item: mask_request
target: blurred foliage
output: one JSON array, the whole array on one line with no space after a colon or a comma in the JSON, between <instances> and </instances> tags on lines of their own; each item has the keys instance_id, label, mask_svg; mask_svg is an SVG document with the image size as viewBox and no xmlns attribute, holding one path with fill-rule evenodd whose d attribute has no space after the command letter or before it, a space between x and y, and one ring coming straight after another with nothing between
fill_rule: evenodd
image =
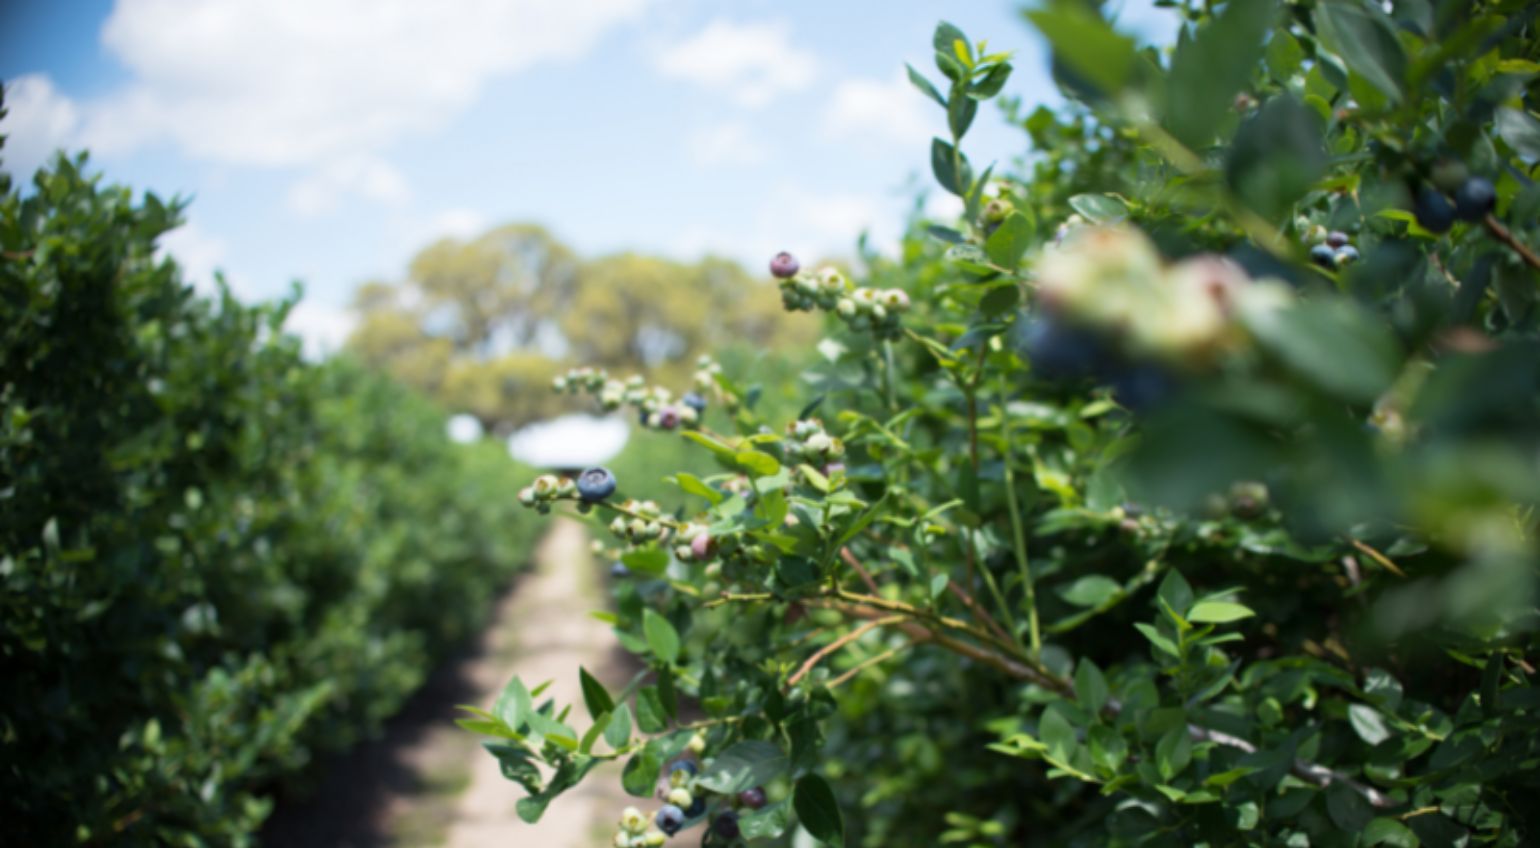
<instances>
[{"instance_id":1,"label":"blurred foliage","mask_svg":"<svg viewBox=\"0 0 1540 848\"><path fill-rule=\"evenodd\" d=\"M468 241L444 239L422 250L411 262L406 279L397 283L374 282L361 287L354 302L362 318L346 347L364 362L432 396L449 409L474 414L488 431L503 435L527 423L561 414L564 404L544 389L570 362L646 374L661 382L685 382L699 353L732 344L779 348L807 341L809 334L782 315L774 289L730 261L710 258L691 264L629 253L583 260L539 226L515 224L499 227Z\"/></svg>"},{"instance_id":2,"label":"blurred foliage","mask_svg":"<svg viewBox=\"0 0 1540 848\"><path fill-rule=\"evenodd\" d=\"M1540 571L1540 217L1540 45L1534 4L1509 0L1160 2L1183 22L1173 49L1144 48L1107 21L1096 2L1050 0L1025 12L1052 47L1054 76L1071 102L1061 110L1005 108L1034 144L1019 174L970 163L962 144L982 104L1001 93L1009 61L943 22L932 45L942 86L910 68L915 87L944 111L946 132L930 145L931 172L967 209L962 221L914 226L895 260L872 255L855 288L812 270L782 281L857 327L891 325L862 289L909 295L899 334L839 328L818 345L795 420L742 413L685 434L720 470L673 475L692 505L669 516L627 499L577 505L618 529L617 638L651 667L618 693L584 685L584 711L535 701L518 678L491 709L465 721L528 794L518 811L531 820L601 760L623 759L626 791L684 807L706 846L761 840L869 845L1527 845L1540 833L1540 689L1535 679ZM616 845L645 845L662 815L622 817ZM739 397L753 376L725 367L720 388ZM666 764L696 760L700 773L670 784ZM758 783L770 796L763 810L738 794Z\"/></svg>"},{"instance_id":3,"label":"blurred foliage","mask_svg":"<svg viewBox=\"0 0 1540 848\"><path fill-rule=\"evenodd\" d=\"M498 445L458 446L446 440L444 416L419 396L348 361L308 364L281 325L292 302L248 308L222 288L214 299L196 295L172 261L155 256L156 239L178 224L182 204L101 184L80 155L39 171L27 193L0 172L0 680L0 844L244 845L266 814L271 791L325 751L341 749L372 733L420 683L436 659L479 626L495 594L526 558L538 522L512 514L508 494L522 475Z\"/></svg>"}]
</instances>

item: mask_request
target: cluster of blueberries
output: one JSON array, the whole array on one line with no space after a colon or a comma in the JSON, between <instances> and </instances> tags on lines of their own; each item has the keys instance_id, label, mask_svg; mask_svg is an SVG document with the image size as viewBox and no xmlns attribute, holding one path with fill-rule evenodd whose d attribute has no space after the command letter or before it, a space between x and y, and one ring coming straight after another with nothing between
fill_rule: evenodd
<instances>
[{"instance_id":1,"label":"cluster of blueberries","mask_svg":"<svg viewBox=\"0 0 1540 848\"><path fill-rule=\"evenodd\" d=\"M616 491L617 481L612 472L602 467L594 467L581 472L576 479L562 478L549 474L541 474L529 485L520 490L517 496L522 505L533 508L543 514L548 513L553 503L559 500L576 498L582 506L588 507L606 499Z\"/></svg>"},{"instance_id":2,"label":"cluster of blueberries","mask_svg":"<svg viewBox=\"0 0 1540 848\"><path fill-rule=\"evenodd\" d=\"M649 500L644 501L626 500L619 508L628 514L619 515L610 523L609 529L616 537L621 538L632 544L643 544L654 541L663 542L668 539L672 531L668 524L663 523L663 513L661 508L656 502Z\"/></svg>"},{"instance_id":3,"label":"cluster of blueberries","mask_svg":"<svg viewBox=\"0 0 1540 848\"><path fill-rule=\"evenodd\" d=\"M805 462L822 469L827 475L844 468L838 464L845 454L845 446L842 440L828 433L819 419L805 418L791 422L787 427L787 437L782 445L788 460Z\"/></svg>"},{"instance_id":4,"label":"cluster of blueberries","mask_svg":"<svg viewBox=\"0 0 1540 848\"><path fill-rule=\"evenodd\" d=\"M900 289L853 288L847 278L837 269L830 267L823 268L814 275L802 274L800 263L788 252L780 252L770 260L770 271L779 281L783 305L790 311L811 311L816 308L834 312L853 330L874 332L881 338L893 338L900 330L899 318L911 307L908 294Z\"/></svg>"},{"instance_id":5,"label":"cluster of blueberries","mask_svg":"<svg viewBox=\"0 0 1540 848\"><path fill-rule=\"evenodd\" d=\"M1326 237L1325 241L1312 247L1310 253L1311 260L1316 264L1327 269L1335 269L1357 261L1360 257L1359 251L1351 244L1348 234L1338 231L1332 231Z\"/></svg>"},{"instance_id":6,"label":"cluster of blueberries","mask_svg":"<svg viewBox=\"0 0 1540 848\"><path fill-rule=\"evenodd\" d=\"M1414 214L1419 225L1432 233L1443 233L1449 230L1456 220L1469 222L1480 221L1495 208L1496 190L1492 181L1484 177L1470 176L1462 162L1443 161L1433 167L1430 182L1421 186L1417 191L1414 202Z\"/></svg>"},{"instance_id":7,"label":"cluster of blueberries","mask_svg":"<svg viewBox=\"0 0 1540 848\"><path fill-rule=\"evenodd\" d=\"M628 404L636 408L641 426L664 430L673 430L680 427L692 427L699 423L708 405L706 398L697 391L686 392L677 402L667 388L647 385L643 377L634 375L624 381L611 379L603 369L594 369L587 366L570 370L552 380L552 389L560 393L586 392L595 395L601 407L608 412L613 412ZM702 357L695 378L698 385L712 384L711 375L720 369L707 357Z\"/></svg>"},{"instance_id":8,"label":"cluster of blueberries","mask_svg":"<svg viewBox=\"0 0 1540 848\"><path fill-rule=\"evenodd\" d=\"M669 764L664 775L660 777L657 795L664 802L650 820L636 807L628 807L622 813L620 827L612 841L616 848L639 848L662 845L666 839L678 833L689 821L707 814L706 794L695 783L700 770L695 758L698 752L692 749L691 753ZM724 806L712 817L709 832L723 839L735 841L741 834L737 807L753 810L762 809L768 801L763 787L754 787L737 794L733 799L735 806Z\"/></svg>"}]
</instances>

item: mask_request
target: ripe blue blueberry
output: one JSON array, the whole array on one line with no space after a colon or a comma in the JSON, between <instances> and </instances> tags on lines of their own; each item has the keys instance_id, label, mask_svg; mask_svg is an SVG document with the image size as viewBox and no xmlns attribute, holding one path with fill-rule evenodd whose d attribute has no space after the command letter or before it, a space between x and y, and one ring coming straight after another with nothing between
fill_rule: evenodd
<instances>
[{"instance_id":1,"label":"ripe blue blueberry","mask_svg":"<svg viewBox=\"0 0 1540 848\"><path fill-rule=\"evenodd\" d=\"M1452 225L1455 218L1455 212L1448 201L1441 193L1430 187L1423 187L1418 193L1414 206L1414 214L1419 225L1430 232L1441 233L1448 231Z\"/></svg>"},{"instance_id":2,"label":"ripe blue blueberry","mask_svg":"<svg viewBox=\"0 0 1540 848\"><path fill-rule=\"evenodd\" d=\"M1104 356L1103 346L1093 334L1078 328L1068 326L1053 318L1036 318L1018 324L1016 339L1018 351L1025 354L1033 371L1049 380L1082 377L1095 371L1101 366Z\"/></svg>"},{"instance_id":3,"label":"ripe blue blueberry","mask_svg":"<svg viewBox=\"0 0 1540 848\"><path fill-rule=\"evenodd\" d=\"M1331 247L1325 244L1320 244L1313 246L1310 252L1310 259L1316 264L1328 269L1332 269L1336 267L1336 251Z\"/></svg>"},{"instance_id":4,"label":"ripe blue blueberry","mask_svg":"<svg viewBox=\"0 0 1540 848\"><path fill-rule=\"evenodd\" d=\"M794 256L787 252L783 251L774 256L770 262L770 270L773 276L782 279L788 279L794 277L800 269L800 264Z\"/></svg>"},{"instance_id":5,"label":"ripe blue blueberry","mask_svg":"<svg viewBox=\"0 0 1540 848\"><path fill-rule=\"evenodd\" d=\"M682 827L685 820L684 812L677 806L670 804L666 804L659 809L655 816L655 824L666 834L671 836L677 833Z\"/></svg>"},{"instance_id":6,"label":"ripe blue blueberry","mask_svg":"<svg viewBox=\"0 0 1540 848\"><path fill-rule=\"evenodd\" d=\"M1495 207L1496 194L1493 182L1483 177L1471 177L1463 182L1454 194L1455 206L1455 216L1464 221L1476 221L1481 219Z\"/></svg>"},{"instance_id":7,"label":"ripe blue blueberry","mask_svg":"<svg viewBox=\"0 0 1540 848\"><path fill-rule=\"evenodd\" d=\"M671 775L677 772L684 772L692 777L697 775L699 771L698 767L694 761L690 760L678 760L669 764L668 769L668 774Z\"/></svg>"},{"instance_id":8,"label":"ripe blue blueberry","mask_svg":"<svg viewBox=\"0 0 1540 848\"><path fill-rule=\"evenodd\" d=\"M582 500L588 502L595 502L604 500L616 490L617 484L616 477L607 469L600 466L583 471L577 481L577 487L578 493Z\"/></svg>"},{"instance_id":9,"label":"ripe blue blueberry","mask_svg":"<svg viewBox=\"0 0 1540 848\"><path fill-rule=\"evenodd\" d=\"M757 810L765 806L767 800L766 795L762 787L753 787L739 793L738 798L739 802L744 806L748 808Z\"/></svg>"},{"instance_id":10,"label":"ripe blue blueberry","mask_svg":"<svg viewBox=\"0 0 1540 848\"><path fill-rule=\"evenodd\" d=\"M1344 245L1337 250L1335 256L1335 260L1338 265L1343 265L1350 264L1357 261L1361 257L1359 252L1353 245Z\"/></svg>"},{"instance_id":11,"label":"ripe blue blueberry","mask_svg":"<svg viewBox=\"0 0 1540 848\"><path fill-rule=\"evenodd\" d=\"M693 409L699 414L703 414L707 406L707 401L703 396L695 392L689 392L682 397L681 402L685 405Z\"/></svg>"},{"instance_id":12,"label":"ripe blue blueberry","mask_svg":"<svg viewBox=\"0 0 1540 848\"><path fill-rule=\"evenodd\" d=\"M729 840L736 839L740 834L740 830L737 813L732 810L724 810L713 820L712 829L717 835Z\"/></svg>"},{"instance_id":13,"label":"ripe blue blueberry","mask_svg":"<svg viewBox=\"0 0 1540 848\"><path fill-rule=\"evenodd\" d=\"M1349 238L1346 233L1339 231L1332 231L1327 235L1326 244L1333 249L1340 248L1348 244Z\"/></svg>"},{"instance_id":14,"label":"ripe blue blueberry","mask_svg":"<svg viewBox=\"0 0 1540 848\"><path fill-rule=\"evenodd\" d=\"M631 573L630 569L622 562L616 562L612 564L610 572L612 578L619 579L629 577Z\"/></svg>"},{"instance_id":15,"label":"ripe blue blueberry","mask_svg":"<svg viewBox=\"0 0 1540 848\"><path fill-rule=\"evenodd\" d=\"M1175 382L1166 370L1151 364L1139 364L1124 368L1112 378L1113 394L1117 401L1131 411L1140 412L1147 410L1167 400L1175 388Z\"/></svg>"}]
</instances>

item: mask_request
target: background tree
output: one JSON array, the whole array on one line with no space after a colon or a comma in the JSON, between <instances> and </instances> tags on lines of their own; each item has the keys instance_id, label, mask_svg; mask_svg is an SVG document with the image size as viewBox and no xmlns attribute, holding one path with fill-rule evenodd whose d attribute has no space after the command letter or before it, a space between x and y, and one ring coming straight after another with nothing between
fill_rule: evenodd
<instances>
[{"instance_id":1,"label":"background tree","mask_svg":"<svg viewBox=\"0 0 1540 848\"><path fill-rule=\"evenodd\" d=\"M561 412L566 402L544 390L552 377L576 360L623 374L645 373L657 381L682 386L697 355L739 342L761 348L809 338L808 329L794 330L783 315L775 288L728 260L709 257L693 264L629 252L585 261L539 226L510 223L468 241L443 239L422 250L410 262L406 279L397 283L371 282L359 288L354 304L362 319L347 347L370 365L432 395L452 409L476 416L490 432L506 433L523 424Z\"/></svg>"}]
</instances>

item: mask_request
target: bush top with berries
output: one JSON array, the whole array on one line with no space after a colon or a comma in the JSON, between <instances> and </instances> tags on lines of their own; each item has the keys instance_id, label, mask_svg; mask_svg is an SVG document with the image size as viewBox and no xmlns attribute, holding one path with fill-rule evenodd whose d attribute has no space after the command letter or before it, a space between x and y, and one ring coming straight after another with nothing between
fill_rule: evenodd
<instances>
[{"instance_id":1,"label":"bush top with berries","mask_svg":"<svg viewBox=\"0 0 1540 848\"><path fill-rule=\"evenodd\" d=\"M790 421L762 418L752 377L704 363L692 389L709 405L678 403L672 390L584 371L560 382L690 441L717 462L717 475L674 474L681 507L554 494L592 511L606 558L624 565L607 621L648 667L618 693L584 676L584 722L514 680L495 708L467 721L526 793L519 812L532 819L601 760L623 760L625 790L662 806L622 817L617 846L699 825L708 846L792 837L874 845L1523 845L1536 839L1540 738L1535 677L1540 496L1540 287L1536 19L1526 3L1172 2L1183 32L1174 50L1144 49L1085 4L1063 0L1026 12L1053 49L1053 75L1070 102L1057 113L1002 96L1011 61L944 23L934 33L936 78L910 68L917 92L941 108L929 167L966 212L951 224L915 221L896 260L869 254L859 280L779 254L769 264L788 311L822 312L829 335L804 375L808 405ZM962 145L983 104L997 98L1034 149L1025 171L971 164Z\"/></svg>"}]
</instances>

